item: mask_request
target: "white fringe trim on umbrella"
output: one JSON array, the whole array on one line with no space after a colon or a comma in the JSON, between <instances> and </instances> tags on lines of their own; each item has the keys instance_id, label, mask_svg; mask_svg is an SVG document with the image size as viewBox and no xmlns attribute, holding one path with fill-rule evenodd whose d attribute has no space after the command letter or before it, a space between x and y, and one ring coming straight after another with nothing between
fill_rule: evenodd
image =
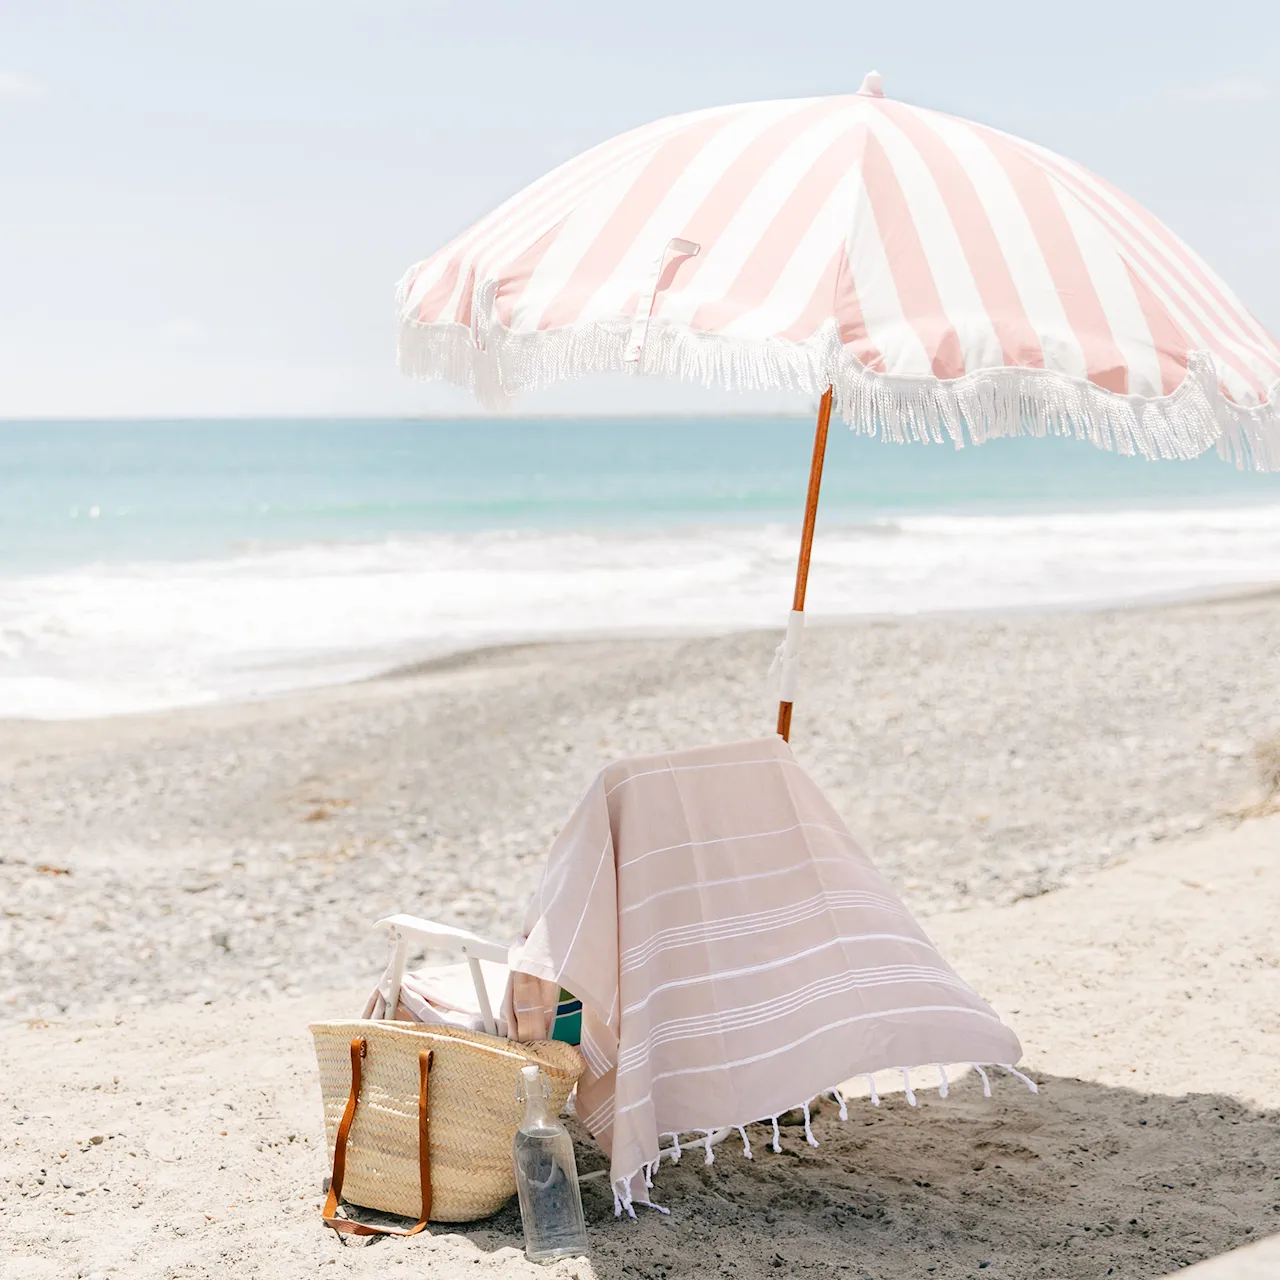
<instances>
[{"instance_id":1,"label":"white fringe trim on umbrella","mask_svg":"<svg viewBox=\"0 0 1280 1280\"><path fill-rule=\"evenodd\" d=\"M672 1139L672 1147L660 1151L655 1158L641 1165L631 1173L612 1181L615 1218L625 1213L634 1220L636 1206L651 1207L666 1215L669 1211L646 1197L664 1155L669 1157L670 1163L679 1163L682 1153L692 1148L704 1147L704 1165L714 1164L713 1137L717 1129L699 1129L700 1137L682 1148L678 1132L661 1133L658 1137ZM839 1104L840 1121L848 1120L847 1099L834 1086L776 1114L760 1117L753 1123L769 1123L773 1126L770 1145L774 1153L782 1153L779 1117L783 1112L797 1109L803 1112L803 1131L807 1144L815 1148L820 1145L812 1130L811 1111L812 1104L827 1095L833 1096ZM1032 1093L1040 1092L1035 1081L1012 1065L992 1064L1024 1083ZM910 1080L910 1068L893 1068L903 1076L905 1099L912 1108L919 1104ZM737 1130L742 1139L744 1159L754 1160L754 1152L743 1124L731 1123L721 1128ZM944 1065L934 1066L939 1075L939 1097L948 1098L949 1082ZM982 1079L984 1097L991 1097L990 1080L983 1065L971 1064ZM880 1105L873 1078L867 1075L870 1086L870 1100L875 1107ZM638 1179L643 1187L645 1198L639 1198L635 1184Z\"/></svg>"},{"instance_id":2,"label":"white fringe trim on umbrella","mask_svg":"<svg viewBox=\"0 0 1280 1280\"><path fill-rule=\"evenodd\" d=\"M864 368L839 341L835 320L828 321L813 337L800 344L780 339L746 340L699 332L655 318L639 362L624 360L632 322L624 317L532 333L517 333L490 321L496 287L491 281L476 289L473 301L474 326L402 320L398 352L401 370L419 379L447 381L472 391L487 407L503 407L512 395L593 373L635 371L743 391L774 389L816 395L833 385L839 413L855 431L894 442L951 442L957 447L1006 436L1072 435L1109 451L1153 459L1191 459L1212 448L1245 470L1280 470L1280 382L1259 406L1238 405L1224 395L1214 357L1207 351L1192 352L1184 381L1168 396L1147 398L1116 393L1062 373L1034 368L997 368L950 379L880 373Z\"/></svg>"}]
</instances>

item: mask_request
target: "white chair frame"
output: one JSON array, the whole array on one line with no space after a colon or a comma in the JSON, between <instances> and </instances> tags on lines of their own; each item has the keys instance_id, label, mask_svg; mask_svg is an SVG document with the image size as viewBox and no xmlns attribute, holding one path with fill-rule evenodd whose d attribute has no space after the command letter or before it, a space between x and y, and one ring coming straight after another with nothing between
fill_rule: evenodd
<instances>
[{"instance_id":1,"label":"white chair frame","mask_svg":"<svg viewBox=\"0 0 1280 1280\"><path fill-rule=\"evenodd\" d=\"M506 945L484 938L465 930L404 914L398 914L378 920L376 927L387 927L394 946L386 1004L387 1016L393 1019L398 1006L411 941L462 954L467 959L484 1028L488 1034L497 1036L496 1023L480 963L484 960L507 965L509 949Z\"/></svg>"},{"instance_id":2,"label":"white chair frame","mask_svg":"<svg viewBox=\"0 0 1280 1280\"><path fill-rule=\"evenodd\" d=\"M486 1032L491 1035L497 1035L496 1023L480 963L484 960L507 965L509 946L455 927L405 914L396 914L377 921L375 927L387 928L394 946L386 1004L387 1016L393 1018L397 1009L411 941L461 954L467 959L478 1005ZM732 1133L732 1127L725 1127L692 1141L660 1150L659 1157L672 1157L676 1150L695 1150L717 1145ZM580 1182L607 1176L607 1169L581 1175Z\"/></svg>"}]
</instances>

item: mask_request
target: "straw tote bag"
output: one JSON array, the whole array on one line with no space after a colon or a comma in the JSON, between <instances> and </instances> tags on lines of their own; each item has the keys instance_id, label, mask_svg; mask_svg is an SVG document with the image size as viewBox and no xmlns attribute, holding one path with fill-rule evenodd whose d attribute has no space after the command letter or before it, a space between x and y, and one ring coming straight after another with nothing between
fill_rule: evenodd
<instances>
[{"instance_id":1,"label":"straw tote bag","mask_svg":"<svg viewBox=\"0 0 1280 1280\"><path fill-rule=\"evenodd\" d=\"M503 1206L516 1191L512 1146L524 1109L516 1094L520 1071L525 1065L539 1065L548 1080L554 1113L564 1105L585 1064L578 1049L558 1041L519 1043L445 1025L381 1021L349 1020L313 1024L332 1176L324 1217L326 1225L351 1234L416 1234L428 1221L465 1222L488 1216ZM416 1220L413 1228L400 1232L337 1217L339 1201Z\"/></svg>"}]
</instances>

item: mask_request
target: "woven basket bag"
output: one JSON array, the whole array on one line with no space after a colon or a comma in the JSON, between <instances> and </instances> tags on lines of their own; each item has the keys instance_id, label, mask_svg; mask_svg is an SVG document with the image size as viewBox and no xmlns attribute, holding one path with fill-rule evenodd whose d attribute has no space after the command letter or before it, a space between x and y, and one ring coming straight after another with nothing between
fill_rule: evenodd
<instances>
[{"instance_id":1,"label":"woven basket bag","mask_svg":"<svg viewBox=\"0 0 1280 1280\"><path fill-rule=\"evenodd\" d=\"M335 1175L325 1221L337 1229L356 1230L355 1224L335 1219L338 1196L354 1205L420 1220L416 1231L428 1221L463 1222L486 1217L501 1208L516 1191L512 1146L524 1109L516 1094L521 1068L532 1063L541 1067L550 1086L553 1115L562 1109L585 1064L577 1048L557 1041L519 1043L443 1025L400 1022L349 1020L313 1024L329 1152ZM336 1141L344 1121L348 1131L344 1143ZM334 1163L336 1145L342 1146L344 1159ZM429 1151L429 1164L420 1161L420 1147Z\"/></svg>"}]
</instances>

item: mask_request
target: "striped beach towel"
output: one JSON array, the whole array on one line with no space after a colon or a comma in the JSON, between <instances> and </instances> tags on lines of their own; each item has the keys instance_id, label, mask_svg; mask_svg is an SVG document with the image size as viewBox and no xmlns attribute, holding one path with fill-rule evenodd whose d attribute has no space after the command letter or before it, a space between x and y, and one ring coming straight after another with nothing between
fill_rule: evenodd
<instances>
[{"instance_id":1,"label":"striped beach towel","mask_svg":"<svg viewBox=\"0 0 1280 1280\"><path fill-rule=\"evenodd\" d=\"M512 1008L519 1040L548 1036L564 989L581 1001L581 1048L588 1065L578 1087L578 1115L610 1155L616 1206L630 1210L652 1173L663 1135L749 1124L801 1106L857 1074L957 1062L1014 1065L1022 1053L1017 1039L980 997L948 966L780 738L617 761L599 773L552 848L520 940L511 950Z\"/></svg>"}]
</instances>

